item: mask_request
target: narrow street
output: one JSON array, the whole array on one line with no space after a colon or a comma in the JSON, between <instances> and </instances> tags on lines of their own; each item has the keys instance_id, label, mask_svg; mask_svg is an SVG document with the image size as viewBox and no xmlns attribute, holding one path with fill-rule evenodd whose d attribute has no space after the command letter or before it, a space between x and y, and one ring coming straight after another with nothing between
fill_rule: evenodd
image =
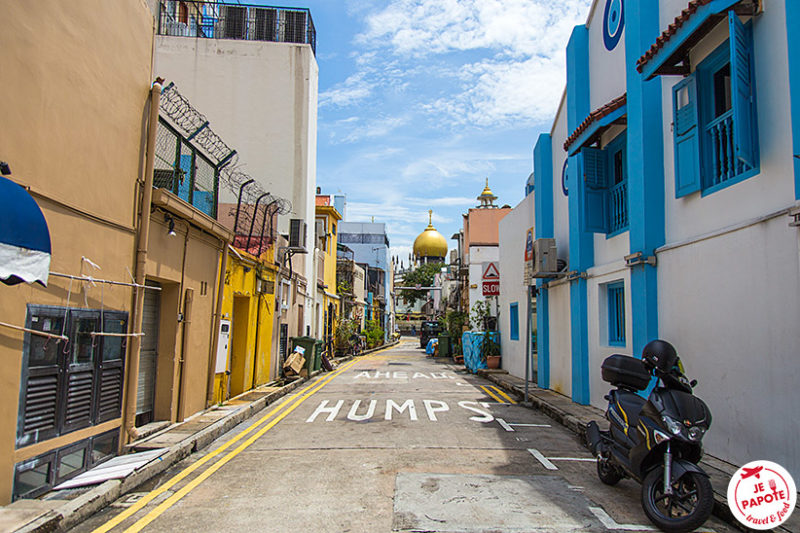
<instances>
[{"instance_id":1,"label":"narrow street","mask_svg":"<svg viewBox=\"0 0 800 533\"><path fill-rule=\"evenodd\" d=\"M639 485L628 480L609 488L598 481L593 460L572 434L542 414L515 404L515 399L447 361L427 358L416 342L406 338L398 346L349 361L332 373L323 374L294 394L274 404L132 494L127 495L71 531L259 531L352 532L429 531L452 532L509 531L549 532L653 530L639 506ZM713 518L705 527L719 533L732 530Z\"/></svg>"}]
</instances>

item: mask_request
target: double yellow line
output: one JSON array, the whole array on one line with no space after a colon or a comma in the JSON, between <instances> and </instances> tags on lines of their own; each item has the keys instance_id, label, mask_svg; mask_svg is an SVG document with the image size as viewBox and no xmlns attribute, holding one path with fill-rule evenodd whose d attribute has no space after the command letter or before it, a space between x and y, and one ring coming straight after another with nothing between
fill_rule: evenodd
<instances>
[{"instance_id":1,"label":"double yellow line","mask_svg":"<svg viewBox=\"0 0 800 533\"><path fill-rule=\"evenodd\" d=\"M320 390L333 379L359 362L372 357L369 355L349 362L304 392L302 391L286 399L262 417L253 425L224 444L177 474L158 488L150 492L124 511L93 531L92 533L103 533L109 531L143 508L149 503L207 463L263 424L275 414L281 412L276 417L202 473L168 498L124 531L128 533L138 532L186 495L233 458L252 444L311 396ZM282 411L288 404L292 405Z\"/></svg>"},{"instance_id":2,"label":"double yellow line","mask_svg":"<svg viewBox=\"0 0 800 533\"><path fill-rule=\"evenodd\" d=\"M481 384L480 388L488 395L495 400L500 403L505 403L516 404L517 402L510 397L510 396L503 391L497 387L493 386L482 386Z\"/></svg>"}]
</instances>

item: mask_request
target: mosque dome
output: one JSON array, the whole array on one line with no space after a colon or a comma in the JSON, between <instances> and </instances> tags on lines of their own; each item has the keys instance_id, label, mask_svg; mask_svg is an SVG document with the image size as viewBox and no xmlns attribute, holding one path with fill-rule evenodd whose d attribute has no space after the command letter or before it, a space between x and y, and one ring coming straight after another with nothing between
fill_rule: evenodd
<instances>
[{"instance_id":1,"label":"mosque dome","mask_svg":"<svg viewBox=\"0 0 800 533\"><path fill-rule=\"evenodd\" d=\"M429 211L429 224L426 228L416 239L413 246L413 252L416 257L423 258L429 257L442 258L446 257L448 250L448 243L444 236L436 230L432 224L432 211Z\"/></svg>"},{"instance_id":2,"label":"mosque dome","mask_svg":"<svg viewBox=\"0 0 800 533\"><path fill-rule=\"evenodd\" d=\"M498 198L493 193L489 186L488 179L486 177L486 184L484 189L482 192L477 198L480 202L479 208L492 208L497 207L493 202Z\"/></svg>"}]
</instances>

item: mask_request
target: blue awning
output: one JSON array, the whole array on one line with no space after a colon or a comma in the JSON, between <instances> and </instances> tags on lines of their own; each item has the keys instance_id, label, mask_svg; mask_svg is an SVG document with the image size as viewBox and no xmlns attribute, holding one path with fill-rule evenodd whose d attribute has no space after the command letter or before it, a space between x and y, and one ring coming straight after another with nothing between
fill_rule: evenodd
<instances>
[{"instance_id":1,"label":"blue awning","mask_svg":"<svg viewBox=\"0 0 800 533\"><path fill-rule=\"evenodd\" d=\"M38 282L46 287L49 272L51 253L51 244L49 230L44 216L37 203L23 187L4 177L0 177L0 281L8 285L12 285L23 282Z\"/></svg>"}]
</instances>

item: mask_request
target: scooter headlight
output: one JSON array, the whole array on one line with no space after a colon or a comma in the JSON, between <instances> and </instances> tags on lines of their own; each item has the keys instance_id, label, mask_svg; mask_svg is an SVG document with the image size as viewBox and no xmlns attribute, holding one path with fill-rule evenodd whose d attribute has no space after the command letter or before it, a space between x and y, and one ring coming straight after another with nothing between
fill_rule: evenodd
<instances>
[{"instance_id":1,"label":"scooter headlight","mask_svg":"<svg viewBox=\"0 0 800 533\"><path fill-rule=\"evenodd\" d=\"M662 419L667 427L667 428L672 434L677 436L681 434L683 429L683 425L679 422L667 416L662 416Z\"/></svg>"},{"instance_id":2,"label":"scooter headlight","mask_svg":"<svg viewBox=\"0 0 800 533\"><path fill-rule=\"evenodd\" d=\"M693 426L688 431L688 435L691 441L700 441L703 437L705 432L705 428L698 426Z\"/></svg>"}]
</instances>

